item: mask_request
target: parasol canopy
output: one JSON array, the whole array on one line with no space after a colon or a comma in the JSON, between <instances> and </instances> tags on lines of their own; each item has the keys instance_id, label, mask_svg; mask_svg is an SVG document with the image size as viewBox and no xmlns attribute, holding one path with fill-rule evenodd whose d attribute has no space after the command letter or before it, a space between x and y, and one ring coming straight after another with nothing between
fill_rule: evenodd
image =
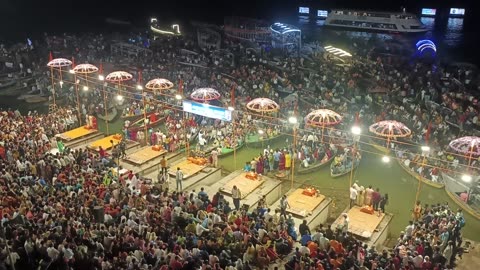
<instances>
[{"instance_id":1,"label":"parasol canopy","mask_svg":"<svg viewBox=\"0 0 480 270\"><path fill-rule=\"evenodd\" d=\"M105 79L106 80L110 82L120 82L130 80L134 77L130 74L130 73L122 71L116 71L107 75Z\"/></svg>"},{"instance_id":2,"label":"parasol canopy","mask_svg":"<svg viewBox=\"0 0 480 270\"><path fill-rule=\"evenodd\" d=\"M458 152L463 154L468 155L480 156L480 137L471 136L468 136L459 138L453 140L449 143L449 147Z\"/></svg>"},{"instance_id":3,"label":"parasol canopy","mask_svg":"<svg viewBox=\"0 0 480 270\"><path fill-rule=\"evenodd\" d=\"M369 131L379 136L391 138L392 137L406 137L410 135L411 134L411 130L404 124L400 122L392 120L384 120L371 125L369 128Z\"/></svg>"},{"instance_id":4,"label":"parasol canopy","mask_svg":"<svg viewBox=\"0 0 480 270\"><path fill-rule=\"evenodd\" d=\"M342 121L342 116L339 114L331 110L327 109L319 109L309 113L305 118L305 122L307 125L314 126L322 126L320 127L327 126L336 125Z\"/></svg>"},{"instance_id":5,"label":"parasol canopy","mask_svg":"<svg viewBox=\"0 0 480 270\"><path fill-rule=\"evenodd\" d=\"M191 93L190 98L196 101L206 101L215 100L219 99L221 95L220 94L218 91L212 88L198 88Z\"/></svg>"},{"instance_id":6,"label":"parasol canopy","mask_svg":"<svg viewBox=\"0 0 480 270\"><path fill-rule=\"evenodd\" d=\"M99 70L96 66L89 64L79 64L73 68L73 70L75 73L84 74L88 74L97 72Z\"/></svg>"},{"instance_id":7,"label":"parasol canopy","mask_svg":"<svg viewBox=\"0 0 480 270\"><path fill-rule=\"evenodd\" d=\"M266 98L256 98L247 103L246 107L250 110L257 112L275 112L279 110L280 106L274 101L270 99Z\"/></svg>"},{"instance_id":8,"label":"parasol canopy","mask_svg":"<svg viewBox=\"0 0 480 270\"><path fill-rule=\"evenodd\" d=\"M72 61L69 60L64 58L57 58L48 62L47 65L49 67L59 68L72 65Z\"/></svg>"},{"instance_id":9,"label":"parasol canopy","mask_svg":"<svg viewBox=\"0 0 480 270\"><path fill-rule=\"evenodd\" d=\"M167 90L173 87L173 83L171 81L164 79L160 78L156 78L149 81L144 87L150 90Z\"/></svg>"}]
</instances>

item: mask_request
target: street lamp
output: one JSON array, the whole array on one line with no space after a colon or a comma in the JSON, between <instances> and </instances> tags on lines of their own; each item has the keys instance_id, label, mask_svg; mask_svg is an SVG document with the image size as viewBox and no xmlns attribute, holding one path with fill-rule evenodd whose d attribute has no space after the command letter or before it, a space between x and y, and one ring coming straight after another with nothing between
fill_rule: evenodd
<instances>
[{"instance_id":1,"label":"street lamp","mask_svg":"<svg viewBox=\"0 0 480 270\"><path fill-rule=\"evenodd\" d=\"M264 134L264 131L260 129L259 131L258 129L258 133L261 135Z\"/></svg>"},{"instance_id":2,"label":"street lamp","mask_svg":"<svg viewBox=\"0 0 480 270\"><path fill-rule=\"evenodd\" d=\"M100 81L104 81L104 79L105 79L103 75L99 75L98 78Z\"/></svg>"},{"instance_id":3,"label":"street lamp","mask_svg":"<svg viewBox=\"0 0 480 270\"><path fill-rule=\"evenodd\" d=\"M88 91L89 90L88 86L83 86L83 90L86 91Z\"/></svg>"},{"instance_id":4,"label":"street lamp","mask_svg":"<svg viewBox=\"0 0 480 270\"><path fill-rule=\"evenodd\" d=\"M353 126L351 129L351 132L353 136L353 141L352 160L352 166L349 181L349 190L352 185L353 177L353 173L355 164L355 160L357 148L357 145L360 139L361 132L361 128L357 126Z\"/></svg>"},{"instance_id":5,"label":"street lamp","mask_svg":"<svg viewBox=\"0 0 480 270\"><path fill-rule=\"evenodd\" d=\"M228 110L233 112L235 109L234 107L230 106L228 106L227 110L228 108Z\"/></svg>"},{"instance_id":6,"label":"street lamp","mask_svg":"<svg viewBox=\"0 0 480 270\"><path fill-rule=\"evenodd\" d=\"M75 71L72 69L70 69L69 72L71 74L75 74Z\"/></svg>"},{"instance_id":7,"label":"street lamp","mask_svg":"<svg viewBox=\"0 0 480 270\"><path fill-rule=\"evenodd\" d=\"M382 160L384 163L389 163L390 161L390 157L388 156L384 156L383 155Z\"/></svg>"},{"instance_id":8,"label":"street lamp","mask_svg":"<svg viewBox=\"0 0 480 270\"><path fill-rule=\"evenodd\" d=\"M176 100L182 100L182 96L180 94L176 94L175 97Z\"/></svg>"},{"instance_id":9,"label":"street lamp","mask_svg":"<svg viewBox=\"0 0 480 270\"><path fill-rule=\"evenodd\" d=\"M123 100L123 96L121 95L117 95L116 98L118 101L122 101Z\"/></svg>"},{"instance_id":10,"label":"street lamp","mask_svg":"<svg viewBox=\"0 0 480 270\"><path fill-rule=\"evenodd\" d=\"M143 90L143 87L140 85L138 85L136 86L137 90Z\"/></svg>"},{"instance_id":11,"label":"street lamp","mask_svg":"<svg viewBox=\"0 0 480 270\"><path fill-rule=\"evenodd\" d=\"M293 143L292 147L291 168L291 189L293 189L294 183L294 175L295 165L296 139L297 124L298 122L297 118L293 116L292 116L288 118L288 122L293 125Z\"/></svg>"},{"instance_id":12,"label":"street lamp","mask_svg":"<svg viewBox=\"0 0 480 270\"><path fill-rule=\"evenodd\" d=\"M421 146L422 157L423 157L421 166L422 170L421 172L422 174L420 174L418 180L418 185L415 200L414 205L414 209L415 207L415 203L418 202L421 190L421 187L423 180L423 171L426 164L427 158L429 154L430 150L430 147L425 145L423 146Z\"/></svg>"}]
</instances>

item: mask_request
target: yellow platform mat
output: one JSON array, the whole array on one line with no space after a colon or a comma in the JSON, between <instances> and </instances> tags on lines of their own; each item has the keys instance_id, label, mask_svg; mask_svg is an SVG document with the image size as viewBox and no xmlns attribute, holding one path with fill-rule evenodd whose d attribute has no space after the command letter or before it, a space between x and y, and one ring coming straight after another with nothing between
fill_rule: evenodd
<instances>
[{"instance_id":1,"label":"yellow platform mat","mask_svg":"<svg viewBox=\"0 0 480 270\"><path fill-rule=\"evenodd\" d=\"M182 161L171 166L170 170L168 171L170 175L174 176L176 175L177 167L179 167L183 173L185 179L194 175L201 171L205 166L201 166L193 163L187 160Z\"/></svg>"},{"instance_id":2,"label":"yellow platform mat","mask_svg":"<svg viewBox=\"0 0 480 270\"><path fill-rule=\"evenodd\" d=\"M92 150L98 151L100 146L105 150L108 150L112 148L112 142L110 141L113 141L113 147L121 142L121 139L114 138L120 135L112 135L105 137L94 142L89 145L88 148Z\"/></svg>"},{"instance_id":3,"label":"yellow platform mat","mask_svg":"<svg viewBox=\"0 0 480 270\"><path fill-rule=\"evenodd\" d=\"M287 212L300 216L305 217L311 213L322 203L325 198L325 196L319 193L318 196L310 196L302 194L305 189L297 189L286 198L291 208L287 208Z\"/></svg>"},{"instance_id":4,"label":"yellow platform mat","mask_svg":"<svg viewBox=\"0 0 480 270\"><path fill-rule=\"evenodd\" d=\"M360 207L356 206L348 210L347 214L350 220L348 232L361 237L366 238L370 238L380 223L384 219L385 213L378 216L377 212L370 214L362 212ZM342 215L334 222L333 226L336 227L339 225L343 224L343 219Z\"/></svg>"},{"instance_id":5,"label":"yellow platform mat","mask_svg":"<svg viewBox=\"0 0 480 270\"><path fill-rule=\"evenodd\" d=\"M92 129L88 129L84 127L86 126L82 126L77 128L76 128L60 134L57 134L56 137L58 137L66 141L70 141L73 140L98 132L98 130Z\"/></svg>"},{"instance_id":6,"label":"yellow platform mat","mask_svg":"<svg viewBox=\"0 0 480 270\"><path fill-rule=\"evenodd\" d=\"M265 181L257 180L252 180L248 178L246 178L246 173L242 172L242 173L238 175L226 183L222 191L223 192L227 194L231 195L232 190L234 185L239 189L241 193L242 199L246 197L262 184Z\"/></svg>"},{"instance_id":7,"label":"yellow platform mat","mask_svg":"<svg viewBox=\"0 0 480 270\"><path fill-rule=\"evenodd\" d=\"M165 150L156 151L152 149L152 146L146 146L127 156L124 160L135 164L140 165L167 153L167 151Z\"/></svg>"}]
</instances>

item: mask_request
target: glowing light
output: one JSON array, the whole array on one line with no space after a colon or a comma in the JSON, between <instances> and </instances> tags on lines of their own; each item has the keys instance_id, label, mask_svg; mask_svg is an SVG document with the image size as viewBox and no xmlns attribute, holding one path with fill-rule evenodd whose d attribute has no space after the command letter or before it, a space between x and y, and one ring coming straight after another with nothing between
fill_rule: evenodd
<instances>
[{"instance_id":1,"label":"glowing light","mask_svg":"<svg viewBox=\"0 0 480 270\"><path fill-rule=\"evenodd\" d=\"M71 74L75 74L75 71L72 69L70 69L69 72Z\"/></svg>"},{"instance_id":2,"label":"glowing light","mask_svg":"<svg viewBox=\"0 0 480 270\"><path fill-rule=\"evenodd\" d=\"M234 107L230 106L229 105L227 109L230 111L234 111L236 109Z\"/></svg>"},{"instance_id":3,"label":"glowing light","mask_svg":"<svg viewBox=\"0 0 480 270\"><path fill-rule=\"evenodd\" d=\"M383 155L382 160L384 163L389 163L390 161L390 157L386 156L384 156Z\"/></svg>"},{"instance_id":4,"label":"glowing light","mask_svg":"<svg viewBox=\"0 0 480 270\"><path fill-rule=\"evenodd\" d=\"M89 89L87 86L83 86L83 90L86 91L90 90Z\"/></svg>"},{"instance_id":5,"label":"glowing light","mask_svg":"<svg viewBox=\"0 0 480 270\"><path fill-rule=\"evenodd\" d=\"M260 135L264 134L264 131L262 130L258 130L258 132Z\"/></svg>"},{"instance_id":6,"label":"glowing light","mask_svg":"<svg viewBox=\"0 0 480 270\"><path fill-rule=\"evenodd\" d=\"M77 84L81 83L80 82L80 80L78 79L74 82Z\"/></svg>"},{"instance_id":7,"label":"glowing light","mask_svg":"<svg viewBox=\"0 0 480 270\"><path fill-rule=\"evenodd\" d=\"M361 128L357 126L353 126L351 129L352 134L356 135L360 135L361 133Z\"/></svg>"},{"instance_id":8,"label":"glowing light","mask_svg":"<svg viewBox=\"0 0 480 270\"><path fill-rule=\"evenodd\" d=\"M182 96L178 94L176 94L175 97L175 99L180 100L182 99Z\"/></svg>"},{"instance_id":9,"label":"glowing light","mask_svg":"<svg viewBox=\"0 0 480 270\"><path fill-rule=\"evenodd\" d=\"M137 85L136 88L139 90L143 90L143 87L141 85Z\"/></svg>"},{"instance_id":10,"label":"glowing light","mask_svg":"<svg viewBox=\"0 0 480 270\"><path fill-rule=\"evenodd\" d=\"M100 81L104 81L105 77L103 75L99 75L98 78Z\"/></svg>"},{"instance_id":11,"label":"glowing light","mask_svg":"<svg viewBox=\"0 0 480 270\"><path fill-rule=\"evenodd\" d=\"M422 153L423 152L429 152L430 151L430 147L428 146L421 146Z\"/></svg>"},{"instance_id":12,"label":"glowing light","mask_svg":"<svg viewBox=\"0 0 480 270\"><path fill-rule=\"evenodd\" d=\"M351 57L352 55L344 50L331 46L327 46L323 48L328 52L338 56L342 57L346 56Z\"/></svg>"},{"instance_id":13,"label":"glowing light","mask_svg":"<svg viewBox=\"0 0 480 270\"><path fill-rule=\"evenodd\" d=\"M62 87L64 83L63 81L59 81L60 86Z\"/></svg>"},{"instance_id":14,"label":"glowing light","mask_svg":"<svg viewBox=\"0 0 480 270\"><path fill-rule=\"evenodd\" d=\"M116 99L119 101L123 100L123 96L122 95L118 95L117 94Z\"/></svg>"},{"instance_id":15,"label":"glowing light","mask_svg":"<svg viewBox=\"0 0 480 270\"><path fill-rule=\"evenodd\" d=\"M424 50L429 49L433 50L435 53L437 50L436 46L434 42L430 40L421 40L417 42L416 45L417 50L423 53Z\"/></svg>"},{"instance_id":16,"label":"glowing light","mask_svg":"<svg viewBox=\"0 0 480 270\"><path fill-rule=\"evenodd\" d=\"M467 183L468 183L472 181L472 177L469 175L462 175L461 180Z\"/></svg>"},{"instance_id":17,"label":"glowing light","mask_svg":"<svg viewBox=\"0 0 480 270\"><path fill-rule=\"evenodd\" d=\"M293 124L297 124L298 121L297 118L292 116L293 117L289 117L288 119L289 123Z\"/></svg>"}]
</instances>

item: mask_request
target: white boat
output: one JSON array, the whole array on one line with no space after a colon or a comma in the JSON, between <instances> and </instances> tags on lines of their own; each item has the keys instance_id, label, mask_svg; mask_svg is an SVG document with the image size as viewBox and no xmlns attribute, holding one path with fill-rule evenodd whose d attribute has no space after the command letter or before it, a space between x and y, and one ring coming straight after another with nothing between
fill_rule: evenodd
<instances>
[{"instance_id":1,"label":"white boat","mask_svg":"<svg viewBox=\"0 0 480 270\"><path fill-rule=\"evenodd\" d=\"M325 21L325 26L332 27L365 31L391 32L404 33L420 33L428 31L428 30L415 15L409 13L391 12L361 11L355 10L332 10Z\"/></svg>"}]
</instances>

